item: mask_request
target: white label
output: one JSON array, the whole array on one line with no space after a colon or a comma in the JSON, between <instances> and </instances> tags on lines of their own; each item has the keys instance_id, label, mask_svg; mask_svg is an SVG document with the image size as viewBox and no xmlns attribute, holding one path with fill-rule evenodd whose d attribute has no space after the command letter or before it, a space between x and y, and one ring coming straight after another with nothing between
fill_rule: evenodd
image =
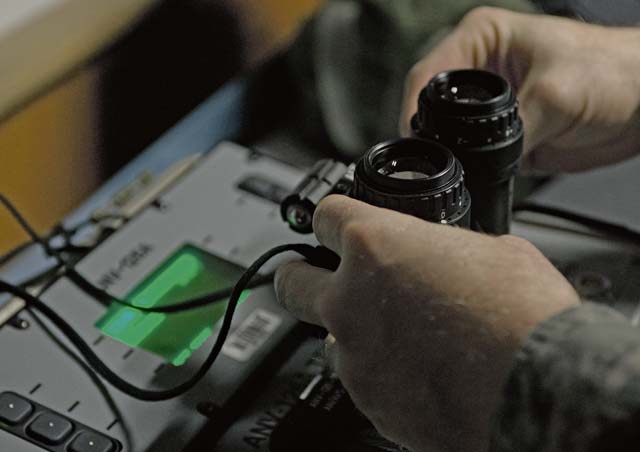
<instances>
[{"instance_id":1,"label":"white label","mask_svg":"<svg viewBox=\"0 0 640 452\"><path fill-rule=\"evenodd\" d=\"M272 313L262 309L257 309L248 317L239 326L228 338L222 350L223 354L228 357L238 361L245 362L249 360L254 354L269 338L282 322L280 317Z\"/></svg>"}]
</instances>

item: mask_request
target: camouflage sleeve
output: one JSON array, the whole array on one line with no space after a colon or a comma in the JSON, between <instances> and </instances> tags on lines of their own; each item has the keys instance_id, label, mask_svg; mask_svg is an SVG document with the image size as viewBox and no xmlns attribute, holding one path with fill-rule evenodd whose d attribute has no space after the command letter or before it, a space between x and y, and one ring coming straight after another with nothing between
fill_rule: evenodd
<instances>
[{"instance_id":1,"label":"camouflage sleeve","mask_svg":"<svg viewBox=\"0 0 640 452\"><path fill-rule=\"evenodd\" d=\"M518 355L505 389L505 394L498 413L492 439L491 452L587 452L606 451L610 452L640 450L640 331L632 326L626 318L609 308L593 304L585 304L577 308L566 311L540 325L529 338Z\"/></svg>"}]
</instances>

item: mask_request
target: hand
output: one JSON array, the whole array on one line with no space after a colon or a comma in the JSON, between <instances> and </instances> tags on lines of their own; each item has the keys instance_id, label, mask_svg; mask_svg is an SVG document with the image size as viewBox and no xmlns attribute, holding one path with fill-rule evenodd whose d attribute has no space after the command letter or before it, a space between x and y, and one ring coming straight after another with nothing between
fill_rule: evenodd
<instances>
[{"instance_id":1,"label":"hand","mask_svg":"<svg viewBox=\"0 0 640 452\"><path fill-rule=\"evenodd\" d=\"M338 271L332 272L297 261L281 266L276 275L276 292L281 303L300 319L326 328L337 339L330 349L336 371L357 406L385 436L416 451L487 451L492 412L496 409L514 354L537 323L579 302L577 294L559 272L528 242L511 236L491 237L452 227L429 223L413 217L373 206L342 196L332 195L321 202L314 216L314 230L320 242L340 255L342 259Z\"/></svg>"},{"instance_id":2,"label":"hand","mask_svg":"<svg viewBox=\"0 0 640 452\"><path fill-rule=\"evenodd\" d=\"M557 17L522 14L494 8L483 7L474 10L465 17L456 29L411 70L407 80L401 124L402 133L408 135L410 131L409 120L415 112L419 93L432 77L441 71L462 68L484 68L498 73L511 82L518 92L525 129L525 169L544 171L577 171L620 161L640 151L640 29L602 27Z\"/></svg>"}]
</instances>

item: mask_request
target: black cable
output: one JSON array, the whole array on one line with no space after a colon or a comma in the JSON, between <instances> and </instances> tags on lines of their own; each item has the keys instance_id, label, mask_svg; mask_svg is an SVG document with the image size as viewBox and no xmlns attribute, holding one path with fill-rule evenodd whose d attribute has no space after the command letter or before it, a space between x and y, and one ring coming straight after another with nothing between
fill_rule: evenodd
<instances>
[{"instance_id":1,"label":"black cable","mask_svg":"<svg viewBox=\"0 0 640 452\"><path fill-rule=\"evenodd\" d=\"M85 227L92 225L97 225L101 224L104 220L117 220L126 221L127 217L123 215L115 214L104 214L97 217L93 216L74 225L69 227L66 227L62 225L59 225L60 231L68 237L70 238L80 230Z\"/></svg>"},{"instance_id":2,"label":"black cable","mask_svg":"<svg viewBox=\"0 0 640 452\"><path fill-rule=\"evenodd\" d=\"M124 437L124 442L130 449L132 444L132 439L131 430L119 407L112 396L109 392L106 384L93 370L81 356L76 352L59 337L52 330L43 320L40 316L35 313L33 309L27 307L26 310L32 319L50 340L66 355L85 372L88 377L95 386L112 412L118 420L121 429ZM38 288L36 298L42 295L53 283L50 281Z\"/></svg>"},{"instance_id":3,"label":"black cable","mask_svg":"<svg viewBox=\"0 0 640 452\"><path fill-rule=\"evenodd\" d=\"M67 263L57 250L40 237L8 199L0 194L2 202L34 241L42 246L48 254L56 257L68 276L82 289L99 300L122 303L143 311L156 312L176 312L203 306L229 298L222 324L215 343L209 355L197 373L187 381L171 389L158 391L152 391L136 387L121 378L106 366L76 331L54 311L40 300L21 288L0 280L0 291L5 291L23 299L28 306L37 310L50 320L71 342L96 372L115 387L134 398L147 401L167 400L179 396L193 387L209 370L219 355L230 329L233 316L241 294L245 290L265 283L273 279L273 273L253 279L259 269L272 257L287 251L294 251L306 257L317 265L327 268L336 268L339 261L335 254L321 247L316 248L306 244L283 245L270 250L253 263L245 272L231 291L227 289L170 306L154 308L141 308L112 296L100 288L94 285L77 272L73 266Z\"/></svg>"},{"instance_id":4,"label":"black cable","mask_svg":"<svg viewBox=\"0 0 640 452\"><path fill-rule=\"evenodd\" d=\"M227 288L182 302L172 304L167 306L157 307L145 308L130 304L127 305L144 312L165 313L175 313L207 306L215 303L224 301L230 297L234 288ZM274 272L265 275L254 277L247 285L245 289L250 289L264 285L273 281L275 273Z\"/></svg>"},{"instance_id":5,"label":"black cable","mask_svg":"<svg viewBox=\"0 0 640 452\"><path fill-rule=\"evenodd\" d=\"M0 194L0 201L9 211L31 237L33 241L41 245L50 256L54 256L65 269L65 275L78 287L94 299L107 306L114 302L146 312L174 313L197 308L222 301L230 296L232 288L225 289L163 307L141 307L114 296L96 286L79 273L62 257L61 252L68 251L67 247L54 248L48 243L51 235L44 239L39 236L17 209L4 195ZM633 241L640 241L640 234L626 227L594 219L560 209L529 203L521 203L513 207L513 212L526 211L539 213L564 219L612 234L624 237ZM109 215L99 219L91 218L81 222L67 230L61 225L57 225L54 231L64 236L69 243L69 237L83 227L107 219L126 219L117 215ZM247 288L253 288L269 282L273 279L273 274L258 277L249 284ZM16 249L12 250L9 254L14 255L29 245L25 243ZM0 262L4 262L6 256L2 256Z\"/></svg>"},{"instance_id":6,"label":"black cable","mask_svg":"<svg viewBox=\"0 0 640 452\"><path fill-rule=\"evenodd\" d=\"M564 219L605 233L623 238L635 242L640 242L640 233L633 230L627 227L609 222L596 219L575 213L566 210L537 204L528 202L523 202L513 206L513 212L528 212L537 213L553 217Z\"/></svg>"},{"instance_id":7,"label":"black cable","mask_svg":"<svg viewBox=\"0 0 640 452\"><path fill-rule=\"evenodd\" d=\"M83 359L80 355L75 352L45 324L43 320L35 313L33 309L26 308L32 319L50 340L81 369L95 386L109 408L118 420L118 424L124 435L124 443L128 446L130 451L132 440L131 430L127 424L126 419L123 415L122 412L109 392L107 386L104 382Z\"/></svg>"},{"instance_id":8,"label":"black cable","mask_svg":"<svg viewBox=\"0 0 640 452\"><path fill-rule=\"evenodd\" d=\"M179 396L193 387L209 370L217 358L229 333L233 316L241 293L248 288L267 282L273 278L273 273L253 279L259 270L268 260L277 255L289 251L295 251L310 260L312 264L335 270L340 261L335 254L321 247L316 248L306 244L283 245L270 250L254 262L245 272L231 291L223 290L191 300L169 306L156 308L141 308L123 300L119 300L87 280L62 258L58 251L41 238L6 197L0 194L0 201L6 207L35 242L41 245L48 254L56 258L71 280L83 290L100 301L111 303L115 301L143 311L154 312L176 312L203 306L229 298L222 324L216 340L210 353L196 374L183 383L171 389L155 391L138 388L124 380L108 368L71 326L44 303L21 288L0 280L0 290L8 292L24 300L28 306L37 310L49 319L72 343L96 372L115 387L134 398L149 401L167 400ZM579 224L636 240L640 240L640 234L627 228L558 209L529 203L514 206L513 212L526 211L544 214L569 220Z\"/></svg>"},{"instance_id":9,"label":"black cable","mask_svg":"<svg viewBox=\"0 0 640 452\"><path fill-rule=\"evenodd\" d=\"M0 201L9 211L32 239L34 241L21 245L25 247L34 242L40 244L48 255L54 257L64 269L64 274L79 288L97 301L106 306L116 303L146 312L173 313L194 309L223 301L231 295L233 288L222 289L196 298L174 303L169 306L157 307L140 307L110 294L92 283L83 276L70 264L64 259L61 253L68 250L68 237L83 227L107 219L125 219L117 215L109 215L97 219L93 218L79 223L69 229L65 229L62 225L56 225L52 231L52 235L63 235L67 241L66 245L59 248L52 247L49 243L50 235L46 239L39 236L34 229L8 198L0 193ZM273 274L259 276L249 282L246 288L250 289L273 281Z\"/></svg>"},{"instance_id":10,"label":"black cable","mask_svg":"<svg viewBox=\"0 0 640 452\"><path fill-rule=\"evenodd\" d=\"M61 256L61 252L68 251L85 250L85 248L76 246L70 243L70 238L81 229L92 224L98 224L102 221L107 220L126 220L126 217L114 214L107 214L98 218L92 217L77 224L69 228L65 228L62 224L58 223L51 230L50 234L45 237L40 236L10 200L0 192L0 202L9 212L22 228L31 238L31 242L26 242L11 250L0 258L0 264L5 262L13 257L32 243L37 243L42 246L47 255L55 258L62 265L68 265ZM51 238L58 235L62 236L65 240L65 245L57 249L49 244Z\"/></svg>"},{"instance_id":11,"label":"black cable","mask_svg":"<svg viewBox=\"0 0 640 452\"><path fill-rule=\"evenodd\" d=\"M50 234L44 237L38 236L30 225L23 216L15 217L14 218L22 226L24 231L33 239L20 244L0 256L0 266L4 265L30 246L38 244L44 247L47 242L47 246L44 251L50 256L55 252L58 253L67 251L68 242L62 247L54 248L50 244L51 239L59 234L60 225L56 225ZM7 208L12 215L18 210L7 199L0 194L0 201ZM32 234L35 234L39 240L34 240Z\"/></svg>"},{"instance_id":12,"label":"black cable","mask_svg":"<svg viewBox=\"0 0 640 452\"><path fill-rule=\"evenodd\" d=\"M48 286L51 281L55 279L55 277L59 275L62 270L62 266L56 265L28 278L28 279L17 284L20 287L31 287L31 286L44 284Z\"/></svg>"},{"instance_id":13,"label":"black cable","mask_svg":"<svg viewBox=\"0 0 640 452\"><path fill-rule=\"evenodd\" d=\"M0 201L16 220L27 234L30 236L33 242L40 244L48 255L56 258L60 264L65 264L65 263L61 256L50 246L48 242L39 236L13 204L0 192Z\"/></svg>"},{"instance_id":14,"label":"black cable","mask_svg":"<svg viewBox=\"0 0 640 452\"><path fill-rule=\"evenodd\" d=\"M130 307L144 312L157 313L172 313L181 312L202 307L223 301L231 296L233 289L232 287L205 294L201 296L183 301L172 303L171 305L158 307L142 307L116 297L89 282L73 268L67 268L65 275L79 288L88 295L107 307L115 302L115 303ZM255 277L249 283L246 288L251 289L268 283L273 281L274 273Z\"/></svg>"},{"instance_id":15,"label":"black cable","mask_svg":"<svg viewBox=\"0 0 640 452\"><path fill-rule=\"evenodd\" d=\"M37 245L32 241L27 241L13 248L0 256L0 267L4 265L10 261L24 251L24 250L33 245ZM74 245L69 243L65 243L64 245L57 247L50 246L50 249L58 253L75 253L91 251L92 247L86 246Z\"/></svg>"},{"instance_id":16,"label":"black cable","mask_svg":"<svg viewBox=\"0 0 640 452\"><path fill-rule=\"evenodd\" d=\"M23 251L30 246L35 243L32 241L28 241L20 244L7 252L0 256L0 267L8 262Z\"/></svg>"},{"instance_id":17,"label":"black cable","mask_svg":"<svg viewBox=\"0 0 640 452\"><path fill-rule=\"evenodd\" d=\"M73 327L42 301L21 288L0 280L0 291L4 291L24 300L27 305L37 310L51 321L69 340L96 372L116 388L134 398L146 401L159 401L166 400L180 396L195 386L207 373L219 355L230 330L233 318L240 296L254 276L265 263L275 256L289 251L293 251L307 258L311 263L326 267L335 265L333 261L327 263L327 256L333 256L321 247L316 248L307 244L290 244L278 246L268 251L261 256L248 268L235 285L231 294L217 338L207 358L197 372L188 380L170 389L164 390L147 390L133 385L123 379L109 368L94 352Z\"/></svg>"}]
</instances>

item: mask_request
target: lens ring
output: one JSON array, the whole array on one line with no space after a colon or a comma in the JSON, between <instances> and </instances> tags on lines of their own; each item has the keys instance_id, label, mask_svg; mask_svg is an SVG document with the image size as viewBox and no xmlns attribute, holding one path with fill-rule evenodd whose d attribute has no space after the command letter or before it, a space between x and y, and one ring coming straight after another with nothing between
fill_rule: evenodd
<instances>
[{"instance_id":1,"label":"lens ring","mask_svg":"<svg viewBox=\"0 0 640 452\"><path fill-rule=\"evenodd\" d=\"M459 159L461 149L479 149L490 150L498 148L516 149L511 144L521 141L523 136L523 125L519 113L519 107L515 92L506 80L497 74L482 70L467 70L443 72L435 76L421 92L419 96L417 112L411 123L416 136L437 141L452 149ZM519 152L503 156L506 160L515 161L521 156Z\"/></svg>"},{"instance_id":2,"label":"lens ring","mask_svg":"<svg viewBox=\"0 0 640 452\"><path fill-rule=\"evenodd\" d=\"M375 146L367 152L362 161L365 177L371 180L372 184L380 189L399 194L410 192L435 190L447 184L454 177L455 169L455 160L452 153L445 147L436 142L412 138L407 138L382 143ZM395 177L384 170L390 168L394 162L400 162L396 172L404 171L413 173L415 177ZM414 164L414 167L406 166Z\"/></svg>"},{"instance_id":3,"label":"lens ring","mask_svg":"<svg viewBox=\"0 0 640 452\"><path fill-rule=\"evenodd\" d=\"M434 87L442 100L451 102L467 104L477 104L495 101L508 92L509 88L504 79L485 72L480 73L468 71L453 72L435 80Z\"/></svg>"},{"instance_id":4,"label":"lens ring","mask_svg":"<svg viewBox=\"0 0 640 452\"><path fill-rule=\"evenodd\" d=\"M372 164L378 173L384 176L404 180L421 180L436 177L444 170L444 166L447 162L438 161L441 155L389 155L393 152L381 153L373 160Z\"/></svg>"},{"instance_id":5,"label":"lens ring","mask_svg":"<svg viewBox=\"0 0 640 452\"><path fill-rule=\"evenodd\" d=\"M446 112L453 115L491 115L508 106L515 100L513 92L506 80L496 74L487 71L473 70L455 70L441 73L435 76L427 87L425 95L441 112Z\"/></svg>"},{"instance_id":6,"label":"lens ring","mask_svg":"<svg viewBox=\"0 0 640 452\"><path fill-rule=\"evenodd\" d=\"M469 222L470 201L468 192L464 184L464 172L461 164L446 147L434 141L415 138L405 138L379 144L370 149L356 165L353 175L353 187L350 194L356 199L376 206L398 211L430 221L447 224L456 224L467 227ZM411 178L399 178L387 173L398 169L412 172ZM392 162L403 162L398 166L387 169Z\"/></svg>"}]
</instances>

